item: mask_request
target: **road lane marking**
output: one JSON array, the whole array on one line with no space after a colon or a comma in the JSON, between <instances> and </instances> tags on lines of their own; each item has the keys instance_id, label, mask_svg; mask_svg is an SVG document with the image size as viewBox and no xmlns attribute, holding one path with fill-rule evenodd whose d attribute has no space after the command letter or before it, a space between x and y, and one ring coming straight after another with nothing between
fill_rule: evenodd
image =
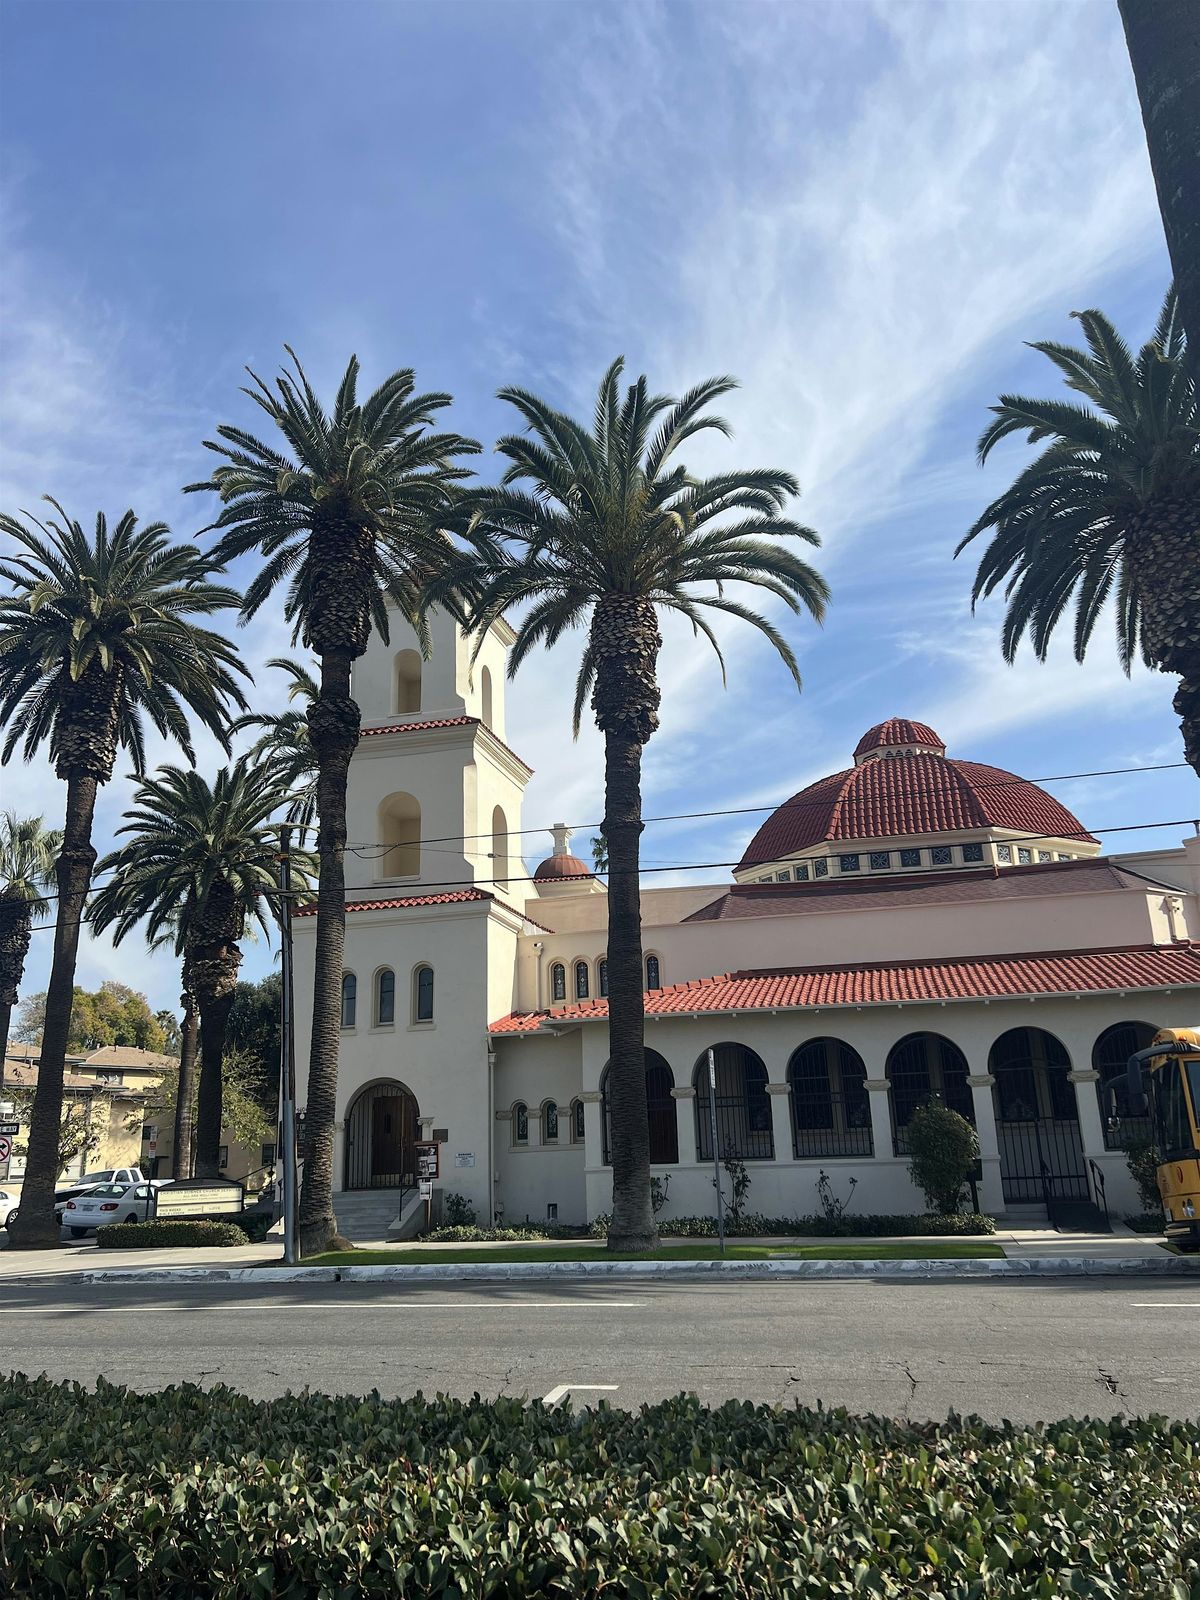
<instances>
[{"instance_id":1,"label":"road lane marking","mask_svg":"<svg viewBox=\"0 0 1200 1600\"><path fill-rule=\"evenodd\" d=\"M1137 1309L1179 1309L1200 1310L1200 1302L1134 1302L1132 1308Z\"/></svg>"},{"instance_id":2,"label":"road lane marking","mask_svg":"<svg viewBox=\"0 0 1200 1600\"><path fill-rule=\"evenodd\" d=\"M542 1399L543 1404L549 1406L557 1404L569 1393L591 1391L616 1391L620 1386L616 1384L561 1384L551 1389Z\"/></svg>"}]
</instances>

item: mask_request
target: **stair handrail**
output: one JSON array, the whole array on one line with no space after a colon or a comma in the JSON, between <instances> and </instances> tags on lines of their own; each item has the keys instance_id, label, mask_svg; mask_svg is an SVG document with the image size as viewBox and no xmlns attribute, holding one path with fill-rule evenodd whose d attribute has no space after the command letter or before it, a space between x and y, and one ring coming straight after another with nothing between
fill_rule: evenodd
<instances>
[{"instance_id":1,"label":"stair handrail","mask_svg":"<svg viewBox=\"0 0 1200 1600\"><path fill-rule=\"evenodd\" d=\"M1094 1158L1088 1157L1088 1164L1095 1201L1098 1207L1103 1210L1106 1224L1111 1226L1109 1211L1106 1198L1106 1190L1104 1174Z\"/></svg>"}]
</instances>

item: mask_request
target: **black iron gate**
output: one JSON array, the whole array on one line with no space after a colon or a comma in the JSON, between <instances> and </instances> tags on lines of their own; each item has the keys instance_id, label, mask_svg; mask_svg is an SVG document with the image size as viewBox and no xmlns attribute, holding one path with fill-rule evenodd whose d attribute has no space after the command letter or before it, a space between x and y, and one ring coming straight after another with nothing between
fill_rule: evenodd
<instances>
[{"instance_id":1,"label":"black iron gate","mask_svg":"<svg viewBox=\"0 0 1200 1600\"><path fill-rule=\"evenodd\" d=\"M397 1082L385 1082L370 1086L359 1094L352 1104L346 1120L346 1160L344 1188L350 1190L412 1187L416 1181L415 1145L418 1133L418 1109L416 1099L405 1086Z\"/></svg>"},{"instance_id":2,"label":"black iron gate","mask_svg":"<svg viewBox=\"0 0 1200 1600\"><path fill-rule=\"evenodd\" d=\"M1078 1120L1074 1118L1037 1117L1020 1121L997 1121L1003 1197L1007 1202L1052 1203L1057 1200L1086 1200L1090 1198L1085 1159Z\"/></svg>"}]
</instances>

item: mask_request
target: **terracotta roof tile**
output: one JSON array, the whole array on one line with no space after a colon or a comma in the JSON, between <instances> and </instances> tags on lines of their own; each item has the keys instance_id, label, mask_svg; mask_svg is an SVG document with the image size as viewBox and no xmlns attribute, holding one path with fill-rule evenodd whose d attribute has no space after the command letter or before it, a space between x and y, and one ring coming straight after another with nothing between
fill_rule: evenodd
<instances>
[{"instance_id":1,"label":"terracotta roof tile","mask_svg":"<svg viewBox=\"0 0 1200 1600\"><path fill-rule=\"evenodd\" d=\"M769 817L756 834L739 862L739 870L782 858L823 842L855 841L996 828L1096 843L1064 806L1031 783L999 768L920 752L891 759L874 759L823 779L796 794Z\"/></svg>"},{"instance_id":2,"label":"terracotta roof tile","mask_svg":"<svg viewBox=\"0 0 1200 1600\"><path fill-rule=\"evenodd\" d=\"M1172 988L1200 988L1200 945L1188 943L1165 946L1136 946L1081 951L789 969L733 972L680 984L646 994L645 1009L650 1016L893 1004ZM536 1013L514 1013L491 1024L493 1035L536 1032L543 1024L607 1019L607 1001L596 1000Z\"/></svg>"},{"instance_id":3,"label":"terracotta roof tile","mask_svg":"<svg viewBox=\"0 0 1200 1600\"><path fill-rule=\"evenodd\" d=\"M859 741L854 751L855 758L877 748L923 745L936 747L944 752L945 743L935 731L927 725L899 717L892 717L869 729Z\"/></svg>"},{"instance_id":4,"label":"terracotta roof tile","mask_svg":"<svg viewBox=\"0 0 1200 1600\"><path fill-rule=\"evenodd\" d=\"M533 769L518 755L480 718L466 714L453 717L428 719L399 723L363 727L360 732L361 738L473 725L479 725L511 756L531 773Z\"/></svg>"},{"instance_id":5,"label":"terracotta roof tile","mask_svg":"<svg viewBox=\"0 0 1200 1600\"><path fill-rule=\"evenodd\" d=\"M347 901L345 907L347 913L397 908L406 908L476 902L492 902L519 918L544 931L550 931L531 917L491 893L472 887L460 890L422 895L400 896ZM297 917L316 917L318 905L314 902L297 908L293 914Z\"/></svg>"},{"instance_id":6,"label":"terracotta roof tile","mask_svg":"<svg viewBox=\"0 0 1200 1600\"><path fill-rule=\"evenodd\" d=\"M1145 891L1150 885L1125 873L1109 860L1093 858L996 869L968 868L943 872L813 881L807 883L735 884L717 899L682 920L696 922L849 910L900 909L926 905L1103 892Z\"/></svg>"}]
</instances>

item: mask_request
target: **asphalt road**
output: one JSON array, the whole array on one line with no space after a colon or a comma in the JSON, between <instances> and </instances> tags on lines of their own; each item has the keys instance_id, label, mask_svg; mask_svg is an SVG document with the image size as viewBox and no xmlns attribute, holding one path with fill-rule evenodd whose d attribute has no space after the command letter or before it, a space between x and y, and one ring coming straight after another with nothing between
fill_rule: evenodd
<instances>
[{"instance_id":1,"label":"asphalt road","mask_svg":"<svg viewBox=\"0 0 1200 1600\"><path fill-rule=\"evenodd\" d=\"M845 1405L853 1410L938 1419L950 1410L1029 1421L1066 1415L1156 1412L1200 1418L1200 1288L1166 1278L990 1284L753 1283L422 1285L7 1286L0 1307L0 1368L91 1382L99 1375L146 1390L181 1381L224 1382L261 1398L308 1386L332 1392L507 1394L634 1406L690 1389L714 1405L727 1398Z\"/></svg>"}]
</instances>

